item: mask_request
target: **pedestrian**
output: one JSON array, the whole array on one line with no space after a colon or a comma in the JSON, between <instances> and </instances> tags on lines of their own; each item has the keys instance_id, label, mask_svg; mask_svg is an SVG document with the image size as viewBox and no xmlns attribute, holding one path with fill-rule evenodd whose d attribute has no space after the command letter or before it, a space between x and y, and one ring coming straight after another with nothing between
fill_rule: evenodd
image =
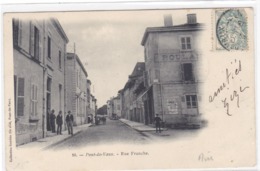
<instances>
[{"instance_id":1,"label":"pedestrian","mask_svg":"<svg viewBox=\"0 0 260 171\"><path fill-rule=\"evenodd\" d=\"M50 119L51 111L49 107L47 110L47 131L51 131L51 124Z\"/></svg>"},{"instance_id":2,"label":"pedestrian","mask_svg":"<svg viewBox=\"0 0 260 171\"><path fill-rule=\"evenodd\" d=\"M63 122L62 111L59 111L59 113L56 119L57 129L57 134L58 134L62 135L61 130L62 132L62 126Z\"/></svg>"},{"instance_id":3,"label":"pedestrian","mask_svg":"<svg viewBox=\"0 0 260 171\"><path fill-rule=\"evenodd\" d=\"M74 121L73 116L71 113L71 111L68 111L68 115L66 117L66 121L68 129L68 134L74 135L73 134L73 119Z\"/></svg>"},{"instance_id":4,"label":"pedestrian","mask_svg":"<svg viewBox=\"0 0 260 171\"><path fill-rule=\"evenodd\" d=\"M159 132L160 134L161 130L161 121L162 121L158 114L156 114L156 118L155 116L154 120L156 128L156 133Z\"/></svg>"},{"instance_id":5,"label":"pedestrian","mask_svg":"<svg viewBox=\"0 0 260 171\"><path fill-rule=\"evenodd\" d=\"M55 127L55 122L56 116L55 117L55 112L54 108L51 112L50 118L50 122L52 133L55 133L56 132Z\"/></svg>"}]
</instances>

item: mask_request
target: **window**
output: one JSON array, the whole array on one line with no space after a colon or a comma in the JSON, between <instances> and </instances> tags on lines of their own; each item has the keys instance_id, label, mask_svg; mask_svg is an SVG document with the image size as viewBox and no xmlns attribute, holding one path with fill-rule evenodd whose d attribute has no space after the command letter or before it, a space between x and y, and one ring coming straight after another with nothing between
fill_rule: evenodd
<instances>
[{"instance_id":1,"label":"window","mask_svg":"<svg viewBox=\"0 0 260 171\"><path fill-rule=\"evenodd\" d=\"M39 40L40 42L39 37L39 31L36 26L35 28L34 26L34 41L32 49L33 47L34 49L34 56L33 57L38 60L40 59L40 52L39 43L40 43Z\"/></svg>"},{"instance_id":2,"label":"window","mask_svg":"<svg viewBox=\"0 0 260 171\"><path fill-rule=\"evenodd\" d=\"M181 49L184 50L191 50L191 37L181 37Z\"/></svg>"},{"instance_id":3,"label":"window","mask_svg":"<svg viewBox=\"0 0 260 171\"><path fill-rule=\"evenodd\" d=\"M17 19L13 19L12 22L13 20L13 43L14 47L19 46L20 46L21 42L21 21Z\"/></svg>"},{"instance_id":4,"label":"window","mask_svg":"<svg viewBox=\"0 0 260 171\"><path fill-rule=\"evenodd\" d=\"M194 81L193 70L192 63L183 63L185 64L181 64L181 68L182 76L183 81Z\"/></svg>"},{"instance_id":5,"label":"window","mask_svg":"<svg viewBox=\"0 0 260 171\"><path fill-rule=\"evenodd\" d=\"M31 87L31 114L32 116L36 116L37 114L37 86L33 84Z\"/></svg>"},{"instance_id":6,"label":"window","mask_svg":"<svg viewBox=\"0 0 260 171\"><path fill-rule=\"evenodd\" d=\"M90 103L90 91L91 90L87 89L87 102Z\"/></svg>"},{"instance_id":7,"label":"window","mask_svg":"<svg viewBox=\"0 0 260 171\"><path fill-rule=\"evenodd\" d=\"M63 68L62 67L62 65L61 62L62 64L61 59L61 51L59 51L59 69Z\"/></svg>"},{"instance_id":8,"label":"window","mask_svg":"<svg viewBox=\"0 0 260 171\"><path fill-rule=\"evenodd\" d=\"M50 77L48 77L47 80L47 91L50 92L51 92L51 83L52 81Z\"/></svg>"},{"instance_id":9,"label":"window","mask_svg":"<svg viewBox=\"0 0 260 171\"><path fill-rule=\"evenodd\" d=\"M37 60L38 62L40 58L40 36L38 28L36 26L35 27L31 21L30 24L30 45L29 49L31 57Z\"/></svg>"},{"instance_id":10,"label":"window","mask_svg":"<svg viewBox=\"0 0 260 171\"><path fill-rule=\"evenodd\" d=\"M24 93L25 83L24 78L19 78L21 77L14 76L14 86L15 102L15 110L16 116L24 116Z\"/></svg>"},{"instance_id":11,"label":"window","mask_svg":"<svg viewBox=\"0 0 260 171\"><path fill-rule=\"evenodd\" d=\"M197 108L197 96L195 95L186 95L186 102L187 108Z\"/></svg>"},{"instance_id":12,"label":"window","mask_svg":"<svg viewBox=\"0 0 260 171\"><path fill-rule=\"evenodd\" d=\"M48 35L48 38L47 45L48 43L47 52L48 50L47 55L48 53L48 58L51 59L51 39Z\"/></svg>"}]
</instances>

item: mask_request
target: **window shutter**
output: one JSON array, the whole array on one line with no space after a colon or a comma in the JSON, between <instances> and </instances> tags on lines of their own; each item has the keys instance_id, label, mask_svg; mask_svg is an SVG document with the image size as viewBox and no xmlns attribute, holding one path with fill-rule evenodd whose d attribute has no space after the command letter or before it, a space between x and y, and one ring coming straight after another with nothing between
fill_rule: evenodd
<instances>
[{"instance_id":1,"label":"window shutter","mask_svg":"<svg viewBox=\"0 0 260 171\"><path fill-rule=\"evenodd\" d=\"M17 106L17 115L19 116L23 116L24 114L24 87L25 81L24 83L24 78L18 78L18 91Z\"/></svg>"},{"instance_id":2,"label":"window shutter","mask_svg":"<svg viewBox=\"0 0 260 171\"><path fill-rule=\"evenodd\" d=\"M183 64L181 64L180 67L180 77L183 82L184 80L184 71Z\"/></svg>"},{"instance_id":3,"label":"window shutter","mask_svg":"<svg viewBox=\"0 0 260 171\"><path fill-rule=\"evenodd\" d=\"M39 61L40 57L40 34L38 28L34 27L34 41L35 45L34 43L35 48L34 53L36 55L34 55L37 60Z\"/></svg>"},{"instance_id":4,"label":"window shutter","mask_svg":"<svg viewBox=\"0 0 260 171\"><path fill-rule=\"evenodd\" d=\"M24 96L24 78L18 78L18 96Z\"/></svg>"},{"instance_id":5,"label":"window shutter","mask_svg":"<svg viewBox=\"0 0 260 171\"><path fill-rule=\"evenodd\" d=\"M40 62L42 57L41 56L42 52L41 54L43 48L42 47L42 36L40 32L40 29L39 32L39 60Z\"/></svg>"},{"instance_id":6,"label":"window shutter","mask_svg":"<svg viewBox=\"0 0 260 171\"><path fill-rule=\"evenodd\" d=\"M30 49L29 47L30 51L30 55L34 57L34 27L31 21L30 24Z\"/></svg>"},{"instance_id":7,"label":"window shutter","mask_svg":"<svg viewBox=\"0 0 260 171\"><path fill-rule=\"evenodd\" d=\"M37 87L38 86L34 85L34 92L35 90L34 97L34 115L37 115Z\"/></svg>"},{"instance_id":8,"label":"window shutter","mask_svg":"<svg viewBox=\"0 0 260 171\"><path fill-rule=\"evenodd\" d=\"M23 24L21 20L18 20L18 46L22 46L22 30Z\"/></svg>"},{"instance_id":9,"label":"window shutter","mask_svg":"<svg viewBox=\"0 0 260 171\"><path fill-rule=\"evenodd\" d=\"M34 109L33 98L34 90L34 86L32 83L31 88L31 101L30 106L31 110L30 114L31 113L32 116L33 114Z\"/></svg>"},{"instance_id":10,"label":"window shutter","mask_svg":"<svg viewBox=\"0 0 260 171\"><path fill-rule=\"evenodd\" d=\"M37 86L35 86L35 99L37 102L37 93L38 89L37 91Z\"/></svg>"},{"instance_id":11,"label":"window shutter","mask_svg":"<svg viewBox=\"0 0 260 171\"><path fill-rule=\"evenodd\" d=\"M24 98L18 97L18 98L17 102L18 100L17 105L17 115L19 116L23 116L24 114Z\"/></svg>"},{"instance_id":12,"label":"window shutter","mask_svg":"<svg viewBox=\"0 0 260 171\"><path fill-rule=\"evenodd\" d=\"M18 45L19 39L18 41L19 33L19 20L17 19L13 19L13 43L14 47L18 46Z\"/></svg>"}]
</instances>

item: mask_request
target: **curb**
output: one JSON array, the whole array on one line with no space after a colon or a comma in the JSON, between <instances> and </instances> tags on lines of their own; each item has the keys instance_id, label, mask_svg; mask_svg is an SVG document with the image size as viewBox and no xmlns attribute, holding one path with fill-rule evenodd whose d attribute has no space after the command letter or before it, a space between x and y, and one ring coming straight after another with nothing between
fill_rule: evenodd
<instances>
[{"instance_id":1,"label":"curb","mask_svg":"<svg viewBox=\"0 0 260 171\"><path fill-rule=\"evenodd\" d=\"M78 131L71 136L69 136L52 144L47 146L42 149L43 150L47 150L65 141L77 135L83 131L84 129L82 129ZM90 127L92 125L89 125L89 126L85 128L85 129Z\"/></svg>"},{"instance_id":2,"label":"curb","mask_svg":"<svg viewBox=\"0 0 260 171\"><path fill-rule=\"evenodd\" d=\"M43 150L47 150L63 142L64 141L65 141L80 133L81 132L83 131L81 130L75 133L71 136L69 136L52 144L47 146L43 148Z\"/></svg>"},{"instance_id":3,"label":"curb","mask_svg":"<svg viewBox=\"0 0 260 171\"><path fill-rule=\"evenodd\" d=\"M154 130L139 130L138 128L134 127L133 127L127 123L120 120L121 122L136 130L140 132L151 132L156 131L155 127ZM169 129L163 128L161 128L161 131L166 131Z\"/></svg>"}]
</instances>

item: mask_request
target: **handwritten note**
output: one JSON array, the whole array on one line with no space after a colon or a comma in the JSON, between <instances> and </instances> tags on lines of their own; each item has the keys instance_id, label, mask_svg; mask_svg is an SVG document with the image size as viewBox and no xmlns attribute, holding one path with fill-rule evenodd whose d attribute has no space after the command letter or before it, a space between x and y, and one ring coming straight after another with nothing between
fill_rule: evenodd
<instances>
[{"instance_id":1,"label":"handwritten note","mask_svg":"<svg viewBox=\"0 0 260 171\"><path fill-rule=\"evenodd\" d=\"M242 79L240 76L243 71L242 68L242 64L241 60L236 60L231 61L229 67L226 67L225 72L225 79L217 88L210 96L209 94L209 102L212 103L216 101L220 101L223 105L223 107L227 116L232 116L233 114L231 110L231 107L239 108L240 106L240 98L250 87L245 84L247 83L243 83ZM239 79L240 80L240 84L238 85L234 85L234 81ZM231 87L236 87L234 88L229 88Z\"/></svg>"}]
</instances>

